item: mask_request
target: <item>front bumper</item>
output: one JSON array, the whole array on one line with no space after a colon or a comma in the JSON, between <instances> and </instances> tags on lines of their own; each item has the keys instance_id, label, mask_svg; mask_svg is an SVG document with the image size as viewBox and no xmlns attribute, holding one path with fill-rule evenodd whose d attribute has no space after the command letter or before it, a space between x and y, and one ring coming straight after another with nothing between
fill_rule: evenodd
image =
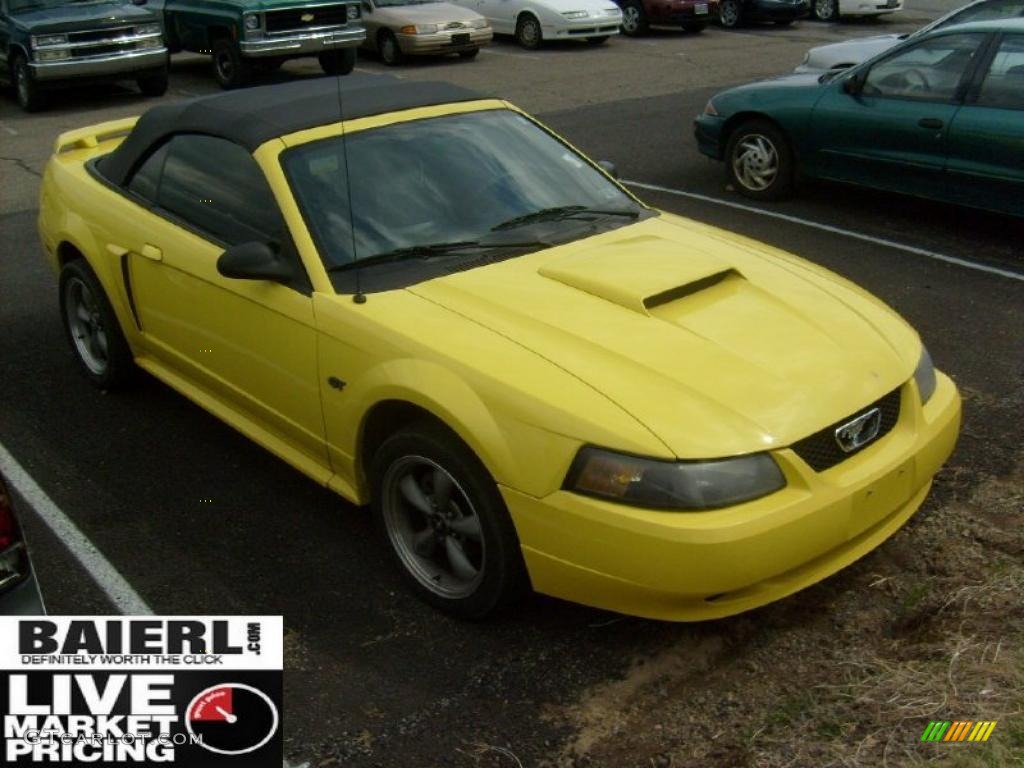
<instances>
[{"instance_id":1,"label":"front bumper","mask_svg":"<svg viewBox=\"0 0 1024 768\"><path fill-rule=\"evenodd\" d=\"M358 46L365 40L366 31L362 24L350 24L336 29L306 33L269 36L261 39L240 41L239 48L245 57L267 57L316 55L325 51Z\"/></svg>"},{"instance_id":2,"label":"front bumper","mask_svg":"<svg viewBox=\"0 0 1024 768\"><path fill-rule=\"evenodd\" d=\"M557 25L543 25L542 30L545 40L581 38L610 36L618 34L622 21L621 13L614 16L598 16L575 20L567 20Z\"/></svg>"},{"instance_id":3,"label":"front bumper","mask_svg":"<svg viewBox=\"0 0 1024 768\"><path fill-rule=\"evenodd\" d=\"M724 156L724 149L722 132L726 121L721 117L715 115L701 114L694 120L694 134L700 153L717 160L722 160Z\"/></svg>"},{"instance_id":4,"label":"front bumper","mask_svg":"<svg viewBox=\"0 0 1024 768\"><path fill-rule=\"evenodd\" d=\"M446 31L431 34L422 34L418 35L400 34L396 35L401 51L409 55L423 55L447 53L473 49L481 47L490 43L493 37L493 30L489 27L478 29ZM469 36L468 41L460 43L452 42L460 34Z\"/></svg>"},{"instance_id":5,"label":"front bumper","mask_svg":"<svg viewBox=\"0 0 1024 768\"><path fill-rule=\"evenodd\" d=\"M141 51L83 57L51 62L29 62L35 81L44 82L74 78L129 77L144 71L157 69L167 66L169 52L165 46Z\"/></svg>"},{"instance_id":6,"label":"front bumper","mask_svg":"<svg viewBox=\"0 0 1024 768\"><path fill-rule=\"evenodd\" d=\"M538 500L505 487L501 489L517 529L531 580L536 591L600 608L662 620L691 621L719 618L767 604L820 581L873 550L901 527L924 501L934 476L955 447L961 416L960 398L951 379L939 373L937 390L922 409L916 389L910 382L902 388L903 405L897 426L874 445L821 473L814 472L788 448L775 452L789 485L775 494L727 509L694 513L661 512L632 508L560 491Z\"/></svg>"}]
</instances>

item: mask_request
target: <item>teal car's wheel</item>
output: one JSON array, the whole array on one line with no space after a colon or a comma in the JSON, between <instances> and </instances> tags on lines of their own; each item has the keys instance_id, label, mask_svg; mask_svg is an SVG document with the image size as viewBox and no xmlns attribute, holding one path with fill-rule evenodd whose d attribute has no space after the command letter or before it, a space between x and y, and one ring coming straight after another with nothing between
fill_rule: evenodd
<instances>
[{"instance_id":1,"label":"teal car's wheel","mask_svg":"<svg viewBox=\"0 0 1024 768\"><path fill-rule=\"evenodd\" d=\"M540 23L532 14L526 13L520 15L516 27L515 34L515 38L518 44L523 48L531 50L539 48L543 40L543 35Z\"/></svg>"},{"instance_id":2,"label":"teal car's wheel","mask_svg":"<svg viewBox=\"0 0 1024 768\"><path fill-rule=\"evenodd\" d=\"M122 332L116 316L96 275L82 258L67 263L60 272L59 293L63 323L68 340L84 374L97 387L104 390L117 388L131 382L136 372L132 354Z\"/></svg>"},{"instance_id":3,"label":"teal car's wheel","mask_svg":"<svg viewBox=\"0 0 1024 768\"><path fill-rule=\"evenodd\" d=\"M370 474L374 487L374 508L376 520L405 579L422 598L440 609L467 618L483 617L519 595L527 582L517 536L495 481L472 452L455 435L439 425L426 420L394 434L384 442L373 457Z\"/></svg>"},{"instance_id":4,"label":"teal car's wheel","mask_svg":"<svg viewBox=\"0 0 1024 768\"><path fill-rule=\"evenodd\" d=\"M243 57L237 43L227 38L218 38L212 44L212 55L215 77L223 89L233 89L246 85L251 78L251 68L249 60Z\"/></svg>"},{"instance_id":5,"label":"teal car's wheel","mask_svg":"<svg viewBox=\"0 0 1024 768\"><path fill-rule=\"evenodd\" d=\"M720 5L719 10L719 20L722 26L729 29L733 29L739 27L742 22L742 11L741 0L723 0Z\"/></svg>"},{"instance_id":6,"label":"teal car's wheel","mask_svg":"<svg viewBox=\"0 0 1024 768\"><path fill-rule=\"evenodd\" d=\"M836 21L839 17L839 0L813 0L813 14L816 19L826 22Z\"/></svg>"},{"instance_id":7,"label":"teal car's wheel","mask_svg":"<svg viewBox=\"0 0 1024 768\"><path fill-rule=\"evenodd\" d=\"M45 95L36 82L27 61L24 56L19 54L15 56L11 66L11 73L16 92L18 103L25 112L34 112L43 108L46 102Z\"/></svg>"},{"instance_id":8,"label":"teal car's wheel","mask_svg":"<svg viewBox=\"0 0 1024 768\"><path fill-rule=\"evenodd\" d=\"M729 181L742 194L755 199L778 199L788 194L793 186L794 165L792 153L786 138L780 129L774 124L765 120L751 120L737 127L730 137L726 152L726 164Z\"/></svg>"}]
</instances>

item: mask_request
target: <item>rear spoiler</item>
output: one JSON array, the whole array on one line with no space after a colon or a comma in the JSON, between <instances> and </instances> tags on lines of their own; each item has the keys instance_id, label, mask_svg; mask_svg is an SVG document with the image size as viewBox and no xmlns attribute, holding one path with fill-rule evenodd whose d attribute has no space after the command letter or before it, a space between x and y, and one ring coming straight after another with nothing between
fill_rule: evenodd
<instances>
[{"instance_id":1,"label":"rear spoiler","mask_svg":"<svg viewBox=\"0 0 1024 768\"><path fill-rule=\"evenodd\" d=\"M137 121L139 117L131 117L106 122L62 133L57 138L54 145L54 154L59 154L73 150L94 148L104 141L127 136Z\"/></svg>"}]
</instances>

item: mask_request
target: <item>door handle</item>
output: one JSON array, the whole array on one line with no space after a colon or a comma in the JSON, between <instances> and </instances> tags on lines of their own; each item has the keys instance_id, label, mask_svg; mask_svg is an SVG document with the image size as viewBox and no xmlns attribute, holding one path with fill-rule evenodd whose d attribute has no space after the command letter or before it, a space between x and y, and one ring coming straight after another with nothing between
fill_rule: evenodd
<instances>
[{"instance_id":1,"label":"door handle","mask_svg":"<svg viewBox=\"0 0 1024 768\"><path fill-rule=\"evenodd\" d=\"M941 130L945 124L941 119L935 118L923 118L918 121L918 125L923 128L933 130Z\"/></svg>"},{"instance_id":2,"label":"door handle","mask_svg":"<svg viewBox=\"0 0 1024 768\"><path fill-rule=\"evenodd\" d=\"M162 250L159 248L146 243L142 248L140 254L145 258L157 262L162 261L163 257Z\"/></svg>"}]
</instances>

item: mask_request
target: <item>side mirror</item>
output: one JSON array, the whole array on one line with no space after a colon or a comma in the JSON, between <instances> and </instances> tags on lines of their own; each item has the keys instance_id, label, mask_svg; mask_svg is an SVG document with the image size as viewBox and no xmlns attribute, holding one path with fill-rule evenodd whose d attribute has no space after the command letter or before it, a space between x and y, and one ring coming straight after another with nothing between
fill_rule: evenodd
<instances>
[{"instance_id":1,"label":"side mirror","mask_svg":"<svg viewBox=\"0 0 1024 768\"><path fill-rule=\"evenodd\" d=\"M859 73L847 78L843 81L842 88L845 93L852 95L858 95L861 93L864 82L864 76L860 73Z\"/></svg>"},{"instance_id":2,"label":"side mirror","mask_svg":"<svg viewBox=\"0 0 1024 768\"><path fill-rule=\"evenodd\" d=\"M601 168L610 176L614 179L619 180L619 174L617 168L613 162L606 160L601 160L596 164Z\"/></svg>"},{"instance_id":3,"label":"side mirror","mask_svg":"<svg viewBox=\"0 0 1024 768\"><path fill-rule=\"evenodd\" d=\"M235 279L264 280L279 282L287 282L295 276L295 268L284 259L276 248L264 242L251 242L232 246L225 250L217 260L217 269L222 276Z\"/></svg>"}]
</instances>

